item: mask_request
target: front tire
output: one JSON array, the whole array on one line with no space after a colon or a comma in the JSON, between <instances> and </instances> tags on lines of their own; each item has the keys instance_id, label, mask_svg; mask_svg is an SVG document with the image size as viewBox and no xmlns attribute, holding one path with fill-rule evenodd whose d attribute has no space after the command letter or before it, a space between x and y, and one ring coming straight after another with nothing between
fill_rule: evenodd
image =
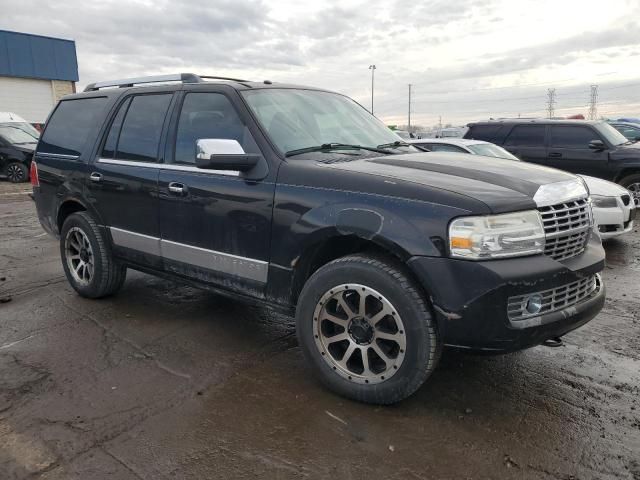
<instances>
[{"instance_id":1,"label":"front tire","mask_svg":"<svg viewBox=\"0 0 640 480\"><path fill-rule=\"evenodd\" d=\"M636 206L640 206L640 174L631 174L621 179L619 182L622 186L629 190L632 195L635 202Z\"/></svg>"},{"instance_id":2,"label":"front tire","mask_svg":"<svg viewBox=\"0 0 640 480\"><path fill-rule=\"evenodd\" d=\"M426 380L437 365L442 346L428 301L400 263L361 255L354 255L335 260L322 267L309 278L299 297L296 315L296 323L298 339L305 356L324 385L343 396L363 402L377 404L391 404L402 400L414 393Z\"/></svg>"},{"instance_id":3,"label":"front tire","mask_svg":"<svg viewBox=\"0 0 640 480\"><path fill-rule=\"evenodd\" d=\"M62 262L67 279L76 292L86 298L100 298L114 294L121 288L126 277L126 267L117 262L113 257L107 241L94 220L87 212L78 212L71 215L64 221L60 237L60 249Z\"/></svg>"}]
</instances>

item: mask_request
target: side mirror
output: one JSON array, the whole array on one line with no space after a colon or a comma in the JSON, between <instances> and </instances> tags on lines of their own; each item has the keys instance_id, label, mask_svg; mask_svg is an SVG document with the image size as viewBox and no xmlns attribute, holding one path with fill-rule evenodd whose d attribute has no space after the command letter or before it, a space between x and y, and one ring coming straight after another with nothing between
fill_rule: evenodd
<instances>
[{"instance_id":1,"label":"side mirror","mask_svg":"<svg viewBox=\"0 0 640 480\"><path fill-rule=\"evenodd\" d=\"M602 150L606 149L606 146L603 141L599 140L592 140L589 144L589 148L595 150Z\"/></svg>"},{"instance_id":2,"label":"side mirror","mask_svg":"<svg viewBox=\"0 0 640 480\"><path fill-rule=\"evenodd\" d=\"M196 143L196 167L203 169L246 171L251 170L259 161L261 155L253 154L246 154L239 143L235 140L223 139L198 139Z\"/></svg>"}]
</instances>

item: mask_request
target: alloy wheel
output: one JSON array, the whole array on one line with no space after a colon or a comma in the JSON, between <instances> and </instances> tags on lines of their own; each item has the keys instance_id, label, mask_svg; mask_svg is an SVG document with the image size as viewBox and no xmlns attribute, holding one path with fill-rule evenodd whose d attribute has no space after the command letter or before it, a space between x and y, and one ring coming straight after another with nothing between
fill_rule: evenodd
<instances>
[{"instance_id":1,"label":"alloy wheel","mask_svg":"<svg viewBox=\"0 0 640 480\"><path fill-rule=\"evenodd\" d=\"M351 382L363 384L374 384L388 380L398 371L405 357L406 343L406 332L399 314L389 300L372 288L356 284L344 284L335 287L326 292L317 303L314 313L314 337L316 346L325 362L337 373Z\"/></svg>"},{"instance_id":2,"label":"alloy wheel","mask_svg":"<svg viewBox=\"0 0 640 480\"><path fill-rule=\"evenodd\" d=\"M16 183L24 181L25 177L23 169L18 164L11 164L7 169L7 176L10 181Z\"/></svg>"},{"instance_id":3,"label":"alloy wheel","mask_svg":"<svg viewBox=\"0 0 640 480\"><path fill-rule=\"evenodd\" d=\"M70 272L76 282L81 285L87 285L91 282L94 272L94 257L92 248L89 240L86 234L78 227L72 227L67 233L65 240L65 251L66 261Z\"/></svg>"},{"instance_id":4,"label":"alloy wheel","mask_svg":"<svg viewBox=\"0 0 640 480\"><path fill-rule=\"evenodd\" d=\"M632 195L634 202L635 200L635 205L640 207L640 182L636 182L630 184L626 187Z\"/></svg>"}]
</instances>

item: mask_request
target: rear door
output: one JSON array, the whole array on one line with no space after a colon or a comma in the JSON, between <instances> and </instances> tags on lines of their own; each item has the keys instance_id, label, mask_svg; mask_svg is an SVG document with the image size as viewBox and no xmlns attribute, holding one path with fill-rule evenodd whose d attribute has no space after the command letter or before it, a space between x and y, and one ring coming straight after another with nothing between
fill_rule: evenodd
<instances>
[{"instance_id":1,"label":"rear door","mask_svg":"<svg viewBox=\"0 0 640 480\"><path fill-rule=\"evenodd\" d=\"M159 243L160 232L158 217L158 182L161 142L173 96L173 92L159 91L151 93L128 95L119 102L97 155L87 174L86 193L98 212L104 225L109 229L116 254L133 262L144 265L161 266Z\"/></svg>"},{"instance_id":2,"label":"rear door","mask_svg":"<svg viewBox=\"0 0 640 480\"><path fill-rule=\"evenodd\" d=\"M265 170L264 178L248 178L236 171L198 169L195 165L196 140L201 139L225 139L236 140L246 153L263 154L254 139L258 133L234 90L214 86L208 86L197 91L184 92L172 124L167 152L170 163L162 166L159 181L161 247L165 269L183 276L193 278L254 296L263 296L269 259L275 171Z\"/></svg>"},{"instance_id":3,"label":"rear door","mask_svg":"<svg viewBox=\"0 0 640 480\"><path fill-rule=\"evenodd\" d=\"M594 150L589 148L589 143L594 140L601 140L606 146L607 143L596 130L589 125L549 125L548 154L548 165L574 173L589 175L606 179L609 174L608 163L608 149Z\"/></svg>"},{"instance_id":4,"label":"rear door","mask_svg":"<svg viewBox=\"0 0 640 480\"><path fill-rule=\"evenodd\" d=\"M508 151L523 161L544 165L549 165L546 146L545 145L545 138L546 126L537 124L517 124L511 130L505 139L503 147Z\"/></svg>"}]
</instances>

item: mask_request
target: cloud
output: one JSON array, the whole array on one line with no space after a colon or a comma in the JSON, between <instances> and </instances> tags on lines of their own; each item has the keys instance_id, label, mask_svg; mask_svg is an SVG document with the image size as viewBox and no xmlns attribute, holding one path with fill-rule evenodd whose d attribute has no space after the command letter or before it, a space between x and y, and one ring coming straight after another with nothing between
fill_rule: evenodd
<instances>
[{"instance_id":1,"label":"cloud","mask_svg":"<svg viewBox=\"0 0 640 480\"><path fill-rule=\"evenodd\" d=\"M640 59L639 3L625 0L611 0L607 9L589 10L578 0L555 2L551 0L459 0L453 4L448 0L327 0L319 3L303 0L121 0L46 2L35 0L21 0L4 9L0 22L0 28L74 39L77 46L81 85L100 80L181 71L308 84L343 92L368 106L371 93L369 64L376 63L375 113L394 123L406 115L407 83L414 84L415 120L430 123L441 113L464 122L468 115L496 115L495 108L511 111L543 109L545 89L557 80L560 85L587 85L606 73L607 82L639 77L634 68ZM611 90L622 103L635 104L631 96L633 89ZM543 85L500 91L482 89L520 84Z\"/></svg>"}]
</instances>

